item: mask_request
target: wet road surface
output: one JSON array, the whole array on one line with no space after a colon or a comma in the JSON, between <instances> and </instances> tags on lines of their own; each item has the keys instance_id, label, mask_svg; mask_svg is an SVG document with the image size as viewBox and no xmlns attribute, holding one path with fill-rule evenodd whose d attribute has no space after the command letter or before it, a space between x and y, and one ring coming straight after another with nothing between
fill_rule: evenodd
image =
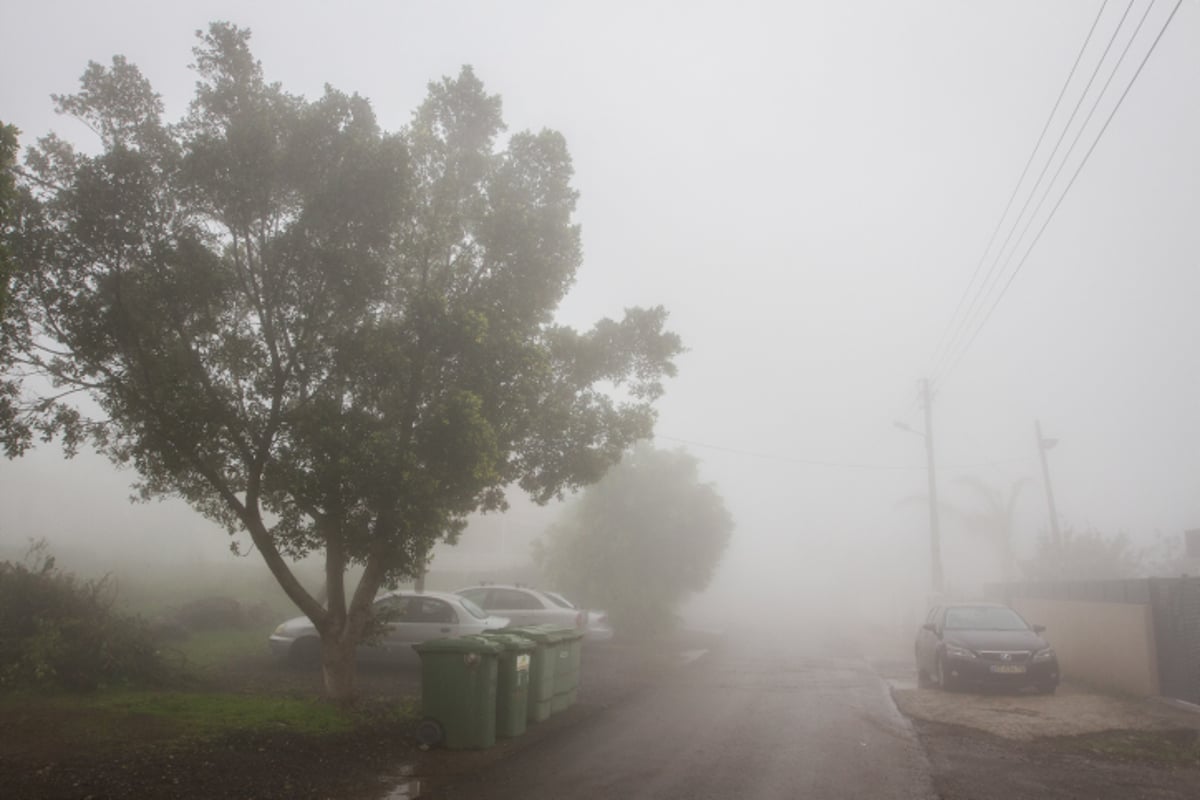
<instances>
[{"instance_id":1,"label":"wet road surface","mask_svg":"<svg viewBox=\"0 0 1200 800\"><path fill-rule=\"evenodd\" d=\"M735 641L665 676L621 702L454 785L439 787L421 797L465 798L660 798L867 798L934 798L927 761L909 723L896 711L883 680L860 658L823 658L792 650L777 640Z\"/></svg>"}]
</instances>

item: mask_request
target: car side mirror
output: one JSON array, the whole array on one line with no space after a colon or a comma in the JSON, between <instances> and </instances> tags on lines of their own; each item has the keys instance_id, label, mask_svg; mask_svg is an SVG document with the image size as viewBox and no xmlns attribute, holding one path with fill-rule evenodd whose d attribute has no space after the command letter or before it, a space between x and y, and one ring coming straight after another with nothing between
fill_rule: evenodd
<instances>
[{"instance_id":1,"label":"car side mirror","mask_svg":"<svg viewBox=\"0 0 1200 800\"><path fill-rule=\"evenodd\" d=\"M938 629L934 623L926 623L922 625L922 629L929 631L936 634Z\"/></svg>"},{"instance_id":2,"label":"car side mirror","mask_svg":"<svg viewBox=\"0 0 1200 800\"><path fill-rule=\"evenodd\" d=\"M1037 624L1032 625L1032 630L1036 633L1043 633L1047 628L1043 625Z\"/></svg>"}]
</instances>

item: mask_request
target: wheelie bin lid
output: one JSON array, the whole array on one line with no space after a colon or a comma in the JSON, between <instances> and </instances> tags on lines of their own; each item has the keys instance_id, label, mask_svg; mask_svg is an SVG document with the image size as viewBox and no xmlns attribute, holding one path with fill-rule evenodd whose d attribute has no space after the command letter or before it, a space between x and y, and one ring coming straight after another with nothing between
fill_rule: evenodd
<instances>
[{"instance_id":1,"label":"wheelie bin lid","mask_svg":"<svg viewBox=\"0 0 1200 800\"><path fill-rule=\"evenodd\" d=\"M552 645L563 641L561 630L556 626L533 625L521 627L504 629L506 633L513 634L529 639L543 645Z\"/></svg>"},{"instance_id":2,"label":"wheelie bin lid","mask_svg":"<svg viewBox=\"0 0 1200 800\"><path fill-rule=\"evenodd\" d=\"M525 636L505 631L506 632L487 632L479 634L480 637L500 644L505 652L528 652L533 650L538 646L536 642Z\"/></svg>"},{"instance_id":3,"label":"wheelie bin lid","mask_svg":"<svg viewBox=\"0 0 1200 800\"><path fill-rule=\"evenodd\" d=\"M502 649L501 645L486 638L473 636L466 637L444 638L430 640L412 645L413 649L420 653L459 653L498 654Z\"/></svg>"},{"instance_id":4,"label":"wheelie bin lid","mask_svg":"<svg viewBox=\"0 0 1200 800\"><path fill-rule=\"evenodd\" d=\"M573 641L583 638L584 632L578 628L566 626L548 624L540 627L542 627L556 633L560 636L560 640L565 641Z\"/></svg>"}]
</instances>

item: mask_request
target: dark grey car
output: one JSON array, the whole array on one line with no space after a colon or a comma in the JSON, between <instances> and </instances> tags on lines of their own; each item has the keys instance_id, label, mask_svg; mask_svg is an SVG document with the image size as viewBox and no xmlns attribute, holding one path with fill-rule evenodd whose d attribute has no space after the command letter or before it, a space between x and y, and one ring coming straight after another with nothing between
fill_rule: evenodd
<instances>
[{"instance_id":1,"label":"dark grey car","mask_svg":"<svg viewBox=\"0 0 1200 800\"><path fill-rule=\"evenodd\" d=\"M1031 686L1043 693L1053 693L1059 682L1059 667L1055 651L1040 635L1044 628L1039 625L1031 625L1013 609L1000 604L965 603L934 606L929 612L925 622L917 633L915 651L918 681L921 686L937 685L948 690L970 685L987 685L1018 688Z\"/></svg>"}]
</instances>

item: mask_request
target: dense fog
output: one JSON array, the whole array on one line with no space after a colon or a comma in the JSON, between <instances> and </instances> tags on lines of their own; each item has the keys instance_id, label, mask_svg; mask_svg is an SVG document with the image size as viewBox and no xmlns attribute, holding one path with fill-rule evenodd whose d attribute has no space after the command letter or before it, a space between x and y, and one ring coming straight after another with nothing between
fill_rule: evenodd
<instances>
[{"instance_id":1,"label":"dense fog","mask_svg":"<svg viewBox=\"0 0 1200 800\"><path fill-rule=\"evenodd\" d=\"M124 2L9 4L0 13L0 119L21 128L24 145L52 130L88 149L90 132L54 112L50 94L73 92L86 65L122 53L143 70L175 119L185 111L195 77L187 68L195 30L222 18L250 28L268 80L311 98L327 83L369 99L384 129L404 127L431 82L471 64L488 91L501 95L510 132L548 128L563 132L574 161L585 261L557 318L581 329L628 306L664 305L687 350L658 405L655 446L688 451L723 498L737 528L709 590L686 605L686 619L703 627L854 620L906 643L930 591L929 514L921 380L933 379L932 418L947 590L976 596L984 583L1017 576L1050 526L1034 423L1057 443L1045 453L1063 529L1127 535L1144 571L1200 521L1199 225L1200 186L1200 13L1184 3L1068 191L1070 179L1171 9L1154 8L1112 82L1027 233L1017 226L1004 279L1020 269L984 324L959 338L953 326L979 263L989 264L1045 159L1036 160L1007 218L1001 216L1096 15L1096 3L514 3ZM83 570L149 564L252 564L229 553L229 537L178 501L129 504L131 478L88 451L66 461L55 444L0 464L0 555L17 558L30 538L46 537L67 565ZM523 563L559 509L534 509L513 492L513 511L472 524L457 549L440 549L431 567L480 571ZM1102 17L1042 145L1048 153L1116 26L1117 14ZM988 491L1012 503L1013 574L985 528ZM1064 152L1092 105L1087 101L1063 141ZM1112 70L1104 68L1090 90L1097 94ZM943 355L947 335L962 354Z\"/></svg>"}]
</instances>

